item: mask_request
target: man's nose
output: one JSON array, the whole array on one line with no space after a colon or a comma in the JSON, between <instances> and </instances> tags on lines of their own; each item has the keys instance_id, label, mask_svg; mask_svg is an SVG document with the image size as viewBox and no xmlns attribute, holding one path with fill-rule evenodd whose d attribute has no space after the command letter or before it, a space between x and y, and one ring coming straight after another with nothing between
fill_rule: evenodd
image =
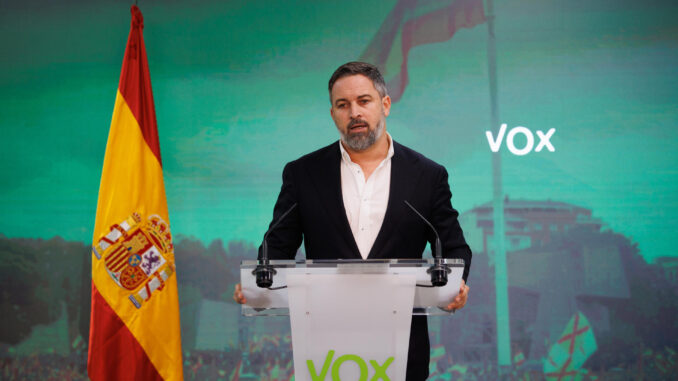
<instances>
[{"instance_id":1,"label":"man's nose","mask_svg":"<svg viewBox=\"0 0 678 381\"><path fill-rule=\"evenodd\" d=\"M352 119L356 119L360 117L361 117L361 109L358 105L357 103L351 103L350 112L350 116Z\"/></svg>"}]
</instances>

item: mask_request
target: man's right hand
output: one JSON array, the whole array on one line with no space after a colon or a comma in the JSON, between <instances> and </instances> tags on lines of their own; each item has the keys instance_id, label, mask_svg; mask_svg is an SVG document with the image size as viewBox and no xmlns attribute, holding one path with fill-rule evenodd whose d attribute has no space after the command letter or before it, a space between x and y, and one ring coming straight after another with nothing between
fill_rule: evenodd
<instances>
[{"instance_id":1,"label":"man's right hand","mask_svg":"<svg viewBox=\"0 0 678 381\"><path fill-rule=\"evenodd\" d=\"M233 296L234 301L237 303L241 304L245 304L247 301L242 292L242 289L241 284L236 284Z\"/></svg>"}]
</instances>

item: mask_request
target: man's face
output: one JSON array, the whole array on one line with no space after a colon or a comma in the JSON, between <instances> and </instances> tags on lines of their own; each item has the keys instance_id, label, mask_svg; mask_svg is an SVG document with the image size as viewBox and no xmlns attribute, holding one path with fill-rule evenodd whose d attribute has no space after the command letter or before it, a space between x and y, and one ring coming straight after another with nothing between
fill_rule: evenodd
<instances>
[{"instance_id":1,"label":"man's face","mask_svg":"<svg viewBox=\"0 0 678 381\"><path fill-rule=\"evenodd\" d=\"M372 146L375 142L382 135L385 128L385 118L389 115L391 102L389 95L382 98L370 79L362 75L352 75L341 78L335 82L331 92L331 116L341 136L342 142L354 151L363 151Z\"/></svg>"}]
</instances>

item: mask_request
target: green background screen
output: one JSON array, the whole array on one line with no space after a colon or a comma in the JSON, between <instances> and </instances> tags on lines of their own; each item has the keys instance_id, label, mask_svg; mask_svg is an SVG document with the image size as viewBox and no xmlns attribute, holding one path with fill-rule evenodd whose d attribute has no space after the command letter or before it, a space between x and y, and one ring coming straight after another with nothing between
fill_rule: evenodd
<instances>
[{"instance_id":1,"label":"green background screen","mask_svg":"<svg viewBox=\"0 0 678 381\"><path fill-rule=\"evenodd\" d=\"M583 367L591 374L660 377L677 366L678 260L673 239L678 228L678 5L671 1L593 1L510 0L494 2L499 123L531 130L538 145L537 131L556 129L549 141L555 149L516 155L501 144L503 191L505 195L512 353L522 353L528 361L512 368L516 374L539 373L548 350L577 311L588 317L598 345ZM253 259L271 218L285 163L339 139L329 113L327 82L336 66L359 58L397 1L141 1L172 232L175 237L186 379L230 379L244 352L248 354L248 373L265 374L275 367L281 381L290 374L289 320L244 319L230 299L240 259ZM9 1L0 2L0 240L0 355L3 379L40 378L47 374L85 376L89 311L90 251L101 171L130 20L129 3L117 1ZM455 207L474 255L469 306L453 319L430 318L431 336L439 372L490 380L496 358L494 275L491 238L492 154L485 131L499 129L491 123L487 22L458 30L450 40L413 47L408 56L409 83L387 120L387 129L393 138L447 167ZM525 147L525 136L517 134L514 146Z\"/></svg>"}]
</instances>

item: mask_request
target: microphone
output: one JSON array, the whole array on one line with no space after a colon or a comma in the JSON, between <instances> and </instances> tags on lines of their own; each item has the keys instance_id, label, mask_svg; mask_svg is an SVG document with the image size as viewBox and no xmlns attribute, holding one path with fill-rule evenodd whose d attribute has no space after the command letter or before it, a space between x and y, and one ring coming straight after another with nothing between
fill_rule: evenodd
<instances>
[{"instance_id":1,"label":"microphone","mask_svg":"<svg viewBox=\"0 0 678 381\"><path fill-rule=\"evenodd\" d=\"M262 254L260 263L251 273L256 276L256 283L259 288L270 288L273 283L273 277L277 272L269 263L267 237L277 226L297 205L296 201L267 231L264 236L262 244Z\"/></svg>"},{"instance_id":2,"label":"microphone","mask_svg":"<svg viewBox=\"0 0 678 381\"><path fill-rule=\"evenodd\" d=\"M432 286L428 287L442 287L446 285L448 280L446 275L452 271L447 265L443 263L444 258L442 256L442 245L438 233L431 223L415 208L406 200L403 202L422 219L432 230L436 237L434 248L432 249L434 258L434 265L430 267L427 271L431 276L431 280Z\"/></svg>"}]
</instances>

